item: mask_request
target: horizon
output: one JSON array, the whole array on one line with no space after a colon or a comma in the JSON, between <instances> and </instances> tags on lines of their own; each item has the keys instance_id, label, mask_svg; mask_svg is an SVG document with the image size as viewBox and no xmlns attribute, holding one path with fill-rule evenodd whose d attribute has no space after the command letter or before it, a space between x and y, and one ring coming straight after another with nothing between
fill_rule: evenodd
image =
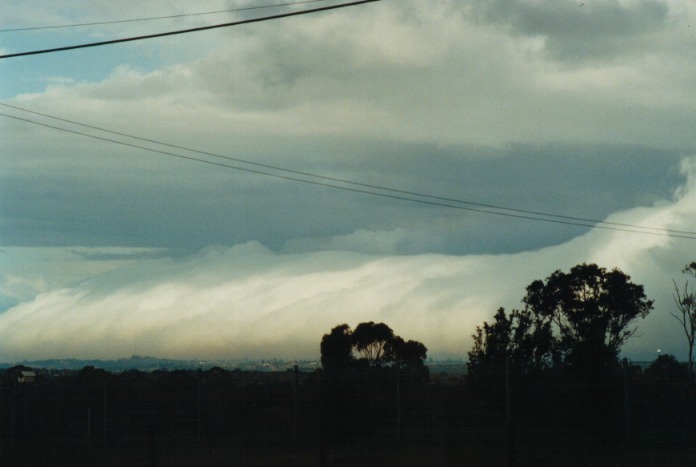
<instances>
[{"instance_id":1,"label":"horizon","mask_svg":"<svg viewBox=\"0 0 696 467\"><path fill-rule=\"evenodd\" d=\"M215 359L209 360L189 359L173 359L134 355L115 359L57 359L33 360L14 362L0 362L0 371L4 371L17 366L25 366L35 370L58 371L62 370L71 371L78 371L90 367L116 373L134 370L147 372L158 371L194 371L198 370L209 371L215 368L220 368L226 371L283 372L296 369L301 372L312 372L322 368L320 360L315 359L301 360L288 360L283 358L255 359L251 358L237 359ZM430 369L436 369L438 373L455 374L468 374L468 360L445 358L441 359L428 357L423 364ZM644 370L657 361L660 356L668 356L672 355L659 353L653 361L638 361L625 358L626 363L631 366L636 366ZM688 365L688 361L677 361L682 365ZM620 361L625 361L621 356Z\"/></svg>"}]
</instances>

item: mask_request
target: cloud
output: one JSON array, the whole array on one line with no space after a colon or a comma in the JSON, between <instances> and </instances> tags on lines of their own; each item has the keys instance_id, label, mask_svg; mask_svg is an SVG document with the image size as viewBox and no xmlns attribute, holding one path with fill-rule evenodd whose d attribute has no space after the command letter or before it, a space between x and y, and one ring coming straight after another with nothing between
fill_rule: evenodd
<instances>
[{"instance_id":1,"label":"cloud","mask_svg":"<svg viewBox=\"0 0 696 467\"><path fill-rule=\"evenodd\" d=\"M501 24L507 24L513 33L532 37L537 36L544 39L544 47L552 57L568 62L592 58L607 58L639 49L646 44L653 34L667 27L668 5L662 0L652 0L637 2L623 2L616 0L603 0L590 2L542 0L522 2L507 0L498 0L489 2L476 2L474 8L483 20Z\"/></svg>"},{"instance_id":2,"label":"cloud","mask_svg":"<svg viewBox=\"0 0 696 467\"><path fill-rule=\"evenodd\" d=\"M43 92L23 95L21 102L45 111L132 133L146 127L150 136L166 138L173 134L219 148L233 140L236 147L256 147L260 138L277 147L292 139L342 138L439 144L505 147L512 143L574 142L648 145L692 150L690 122L695 111L688 103L693 92L693 51L686 46L688 17L668 20L678 22L679 28L665 29L664 9L659 2L641 2L631 6L608 2L590 2L581 8L571 2L549 2L481 3L486 21L477 21L459 4L445 2L434 7L416 2L378 3L358 8L190 36L185 40L155 41L134 50L118 47L106 56L122 60L99 79L85 80L86 71L72 68L48 75L75 79L75 84L51 85ZM564 51L576 43L607 51L623 40L634 46L632 54L614 54L606 60L588 62L570 55L562 66L540 51L539 35L558 24L558 31L548 31ZM603 31L583 40L573 36L586 30L583 21ZM497 25L518 21L533 25L510 30ZM62 64L71 63L76 55L66 54ZM577 20L582 23L572 28L563 25ZM551 20L540 21L548 10ZM160 57L179 51L165 61ZM651 43L643 48L640 37Z\"/></svg>"},{"instance_id":3,"label":"cloud","mask_svg":"<svg viewBox=\"0 0 696 467\"><path fill-rule=\"evenodd\" d=\"M14 299L18 302L34 298L38 294L47 290L47 285L45 280L41 277L35 278L30 278L9 274L5 274L0 285L0 293L3 297L5 302Z\"/></svg>"},{"instance_id":4,"label":"cloud","mask_svg":"<svg viewBox=\"0 0 696 467\"><path fill-rule=\"evenodd\" d=\"M30 165L24 156L8 162L2 180L4 222L0 226L5 245L45 246L104 245L163 247L193 251L211 244L233 244L256 240L274 250L311 251L334 248L388 254L517 252L563 242L583 233L582 228L534 222L419 204L286 181L126 149L93 147L89 141L79 153L48 153L45 164ZM516 145L504 150L408 144L340 141L287 144L284 151L250 159L351 180L454 199L595 219L635 206L648 206L669 195L683 180L678 171L679 154L673 151L625 146L571 145Z\"/></svg>"},{"instance_id":5,"label":"cloud","mask_svg":"<svg viewBox=\"0 0 696 467\"><path fill-rule=\"evenodd\" d=\"M595 262L607 268L619 267L645 286L648 297L656 299L656 309L646 321L639 324L639 333L624 349L634 359L650 359L655 347L681 356L685 350L677 323L667 313L671 304L671 281L688 259L682 251L692 240L596 230L558 246L509 255L394 255L358 253L349 251L319 251L299 253L276 253L255 242L228 247L210 247L186 258L166 258L135 262L74 287L53 289L0 314L0 356L5 360L56 356L113 358L137 352L169 357L317 357L320 337L335 324L377 320L386 322L402 336L423 341L434 354L463 356L470 347L474 327L490 317L498 306L519 307L525 286L535 279L544 278L556 269L566 270L581 262ZM613 222L645 223L666 229L696 230L694 215L696 180L692 159L682 165L688 179L676 197L649 208L637 208L614 214L606 220ZM365 231L327 241L327 245L355 245L400 238L401 232L378 234Z\"/></svg>"},{"instance_id":6,"label":"cloud","mask_svg":"<svg viewBox=\"0 0 696 467\"><path fill-rule=\"evenodd\" d=\"M0 257L4 272L0 280L0 312L20 303L33 300L38 295L66 287L74 287L87 280L133 263L145 264L148 260L160 257L166 252L161 249L114 247L101 247L97 248L81 247L64 248L48 247L41 248L29 247L2 247L0 251Z\"/></svg>"},{"instance_id":7,"label":"cloud","mask_svg":"<svg viewBox=\"0 0 696 467\"><path fill-rule=\"evenodd\" d=\"M401 335L460 346L447 330L462 319L455 310L467 309L468 318L482 318L480 298L468 297L451 284L463 281L463 273L472 267L470 260L436 256L390 257L338 252L323 252L300 254L275 254L254 242L229 248L210 248L182 261L169 260L126 268L77 287L49 292L0 315L0 333L3 337L0 353L6 359L59 355L111 357L138 350L153 355L213 357L228 356L314 356L322 334L339 322L381 319L391 322ZM33 341L33 350L25 345Z\"/></svg>"},{"instance_id":8,"label":"cloud","mask_svg":"<svg viewBox=\"0 0 696 467\"><path fill-rule=\"evenodd\" d=\"M361 229L350 234L326 238L309 238L297 239L288 241L284 247L284 251L296 253L301 252L321 250L356 251L365 253L380 254L397 254L400 250L399 245L406 240L407 232L402 229L397 229L390 231L370 231Z\"/></svg>"}]
</instances>

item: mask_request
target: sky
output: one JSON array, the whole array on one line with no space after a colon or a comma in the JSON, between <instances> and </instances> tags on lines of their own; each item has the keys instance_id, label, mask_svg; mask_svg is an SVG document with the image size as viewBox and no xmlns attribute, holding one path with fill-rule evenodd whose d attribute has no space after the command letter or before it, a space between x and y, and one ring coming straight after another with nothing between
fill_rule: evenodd
<instances>
[{"instance_id":1,"label":"sky","mask_svg":"<svg viewBox=\"0 0 696 467\"><path fill-rule=\"evenodd\" d=\"M673 282L684 283L683 265L696 259L696 34L696 5L687 0L532 0L450 1L384 0L352 7L187 34L53 53L0 59L0 362L50 358L121 358L135 354L174 358L318 358L321 336L340 323L385 322L400 336L424 342L432 358L466 358L474 331L500 307L520 308L527 284L584 262L625 271L656 305L621 351L623 356L640 361L654 360L659 350L686 359L686 338L674 317ZM98 0L4 0L0 24L0 55L198 27L339 4L323 0L272 7L287 2L227 0L124 2Z\"/></svg>"}]
</instances>

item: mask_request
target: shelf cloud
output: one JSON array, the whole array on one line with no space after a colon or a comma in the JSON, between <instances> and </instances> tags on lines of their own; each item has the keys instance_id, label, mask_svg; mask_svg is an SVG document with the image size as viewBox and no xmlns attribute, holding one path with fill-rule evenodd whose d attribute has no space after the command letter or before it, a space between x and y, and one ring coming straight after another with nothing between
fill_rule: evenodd
<instances>
[{"instance_id":1,"label":"shelf cloud","mask_svg":"<svg viewBox=\"0 0 696 467\"><path fill-rule=\"evenodd\" d=\"M0 355L5 359L57 356L114 358L138 352L154 356L216 358L248 356L316 358L321 335L337 324L372 320L386 322L401 334L424 342L434 355L461 356L471 346L471 333L500 306L519 307L527 284L560 268L565 270L582 261L595 262L606 268L619 267L645 286L648 296L656 299L656 309L626 348L643 357L654 347L680 354L679 328L669 313L672 276L678 278L679 269L672 267L692 240L621 232L596 230L565 243L533 251L512 254L459 256L438 254L394 255L390 243L399 233L358 232L350 238L342 237L321 244L315 251L277 253L254 241L229 247L213 245L187 257L152 257L152 252L111 252L112 261L128 263L72 286L67 286L37 294L0 314ZM647 225L673 230L694 230L696 173L694 159L687 159L682 166L688 181L673 198L651 207L628 210L611 215L606 221ZM108 251L87 250L80 256L86 266L109 258ZM17 282L16 276L6 276L3 290L21 290L27 286ZM386 245L386 253L378 253L374 243ZM323 248L344 245L346 249Z\"/></svg>"}]
</instances>

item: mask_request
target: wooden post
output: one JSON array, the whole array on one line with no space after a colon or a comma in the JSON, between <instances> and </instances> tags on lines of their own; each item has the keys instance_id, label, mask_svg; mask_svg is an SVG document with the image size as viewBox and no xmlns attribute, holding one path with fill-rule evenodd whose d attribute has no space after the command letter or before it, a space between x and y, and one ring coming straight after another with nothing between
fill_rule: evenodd
<instances>
[{"instance_id":1,"label":"wooden post","mask_svg":"<svg viewBox=\"0 0 696 467\"><path fill-rule=\"evenodd\" d=\"M328 427L327 418L328 391L327 384L328 386L328 379L324 370L318 379L319 391L320 421L320 435L319 458L319 463L321 467L327 466L327 431Z\"/></svg>"},{"instance_id":2,"label":"wooden post","mask_svg":"<svg viewBox=\"0 0 696 467\"><path fill-rule=\"evenodd\" d=\"M197 372L197 420L196 418L197 425L197 442L200 443L201 439L201 432L202 426L201 411L202 401L201 396L202 374L202 370L200 367Z\"/></svg>"},{"instance_id":3,"label":"wooden post","mask_svg":"<svg viewBox=\"0 0 696 467\"><path fill-rule=\"evenodd\" d=\"M510 371L510 361L509 357L506 357L505 362L505 393L506 415L506 422L508 438L508 461L510 466L515 465L515 456L514 441L515 443L514 428L511 416L511 394Z\"/></svg>"},{"instance_id":4,"label":"wooden post","mask_svg":"<svg viewBox=\"0 0 696 467\"><path fill-rule=\"evenodd\" d=\"M296 446L299 441L299 369L298 365L294 365L294 391L293 422L294 438Z\"/></svg>"},{"instance_id":5,"label":"wooden post","mask_svg":"<svg viewBox=\"0 0 696 467\"><path fill-rule=\"evenodd\" d=\"M627 446L630 442L630 428L629 407L628 390L627 377L628 367L628 363L626 359L624 359L623 364L623 380L624 398L625 420L625 438Z\"/></svg>"},{"instance_id":6,"label":"wooden post","mask_svg":"<svg viewBox=\"0 0 696 467\"><path fill-rule=\"evenodd\" d=\"M401 440L401 406L400 383L400 364L397 360L396 367L396 438L398 444Z\"/></svg>"},{"instance_id":7,"label":"wooden post","mask_svg":"<svg viewBox=\"0 0 696 467\"><path fill-rule=\"evenodd\" d=\"M505 393L506 415L506 423L509 430L511 423L511 409L510 404L511 406L510 393L510 378L509 357L506 357L505 362Z\"/></svg>"},{"instance_id":8,"label":"wooden post","mask_svg":"<svg viewBox=\"0 0 696 467\"><path fill-rule=\"evenodd\" d=\"M10 448L14 448L15 443L16 431L16 415L17 409L16 411L17 399L17 383L15 380L12 393L11 421L10 434Z\"/></svg>"},{"instance_id":9,"label":"wooden post","mask_svg":"<svg viewBox=\"0 0 696 467\"><path fill-rule=\"evenodd\" d=\"M107 409L107 372L104 372L103 387L103 441L105 447L108 440Z\"/></svg>"}]
</instances>

